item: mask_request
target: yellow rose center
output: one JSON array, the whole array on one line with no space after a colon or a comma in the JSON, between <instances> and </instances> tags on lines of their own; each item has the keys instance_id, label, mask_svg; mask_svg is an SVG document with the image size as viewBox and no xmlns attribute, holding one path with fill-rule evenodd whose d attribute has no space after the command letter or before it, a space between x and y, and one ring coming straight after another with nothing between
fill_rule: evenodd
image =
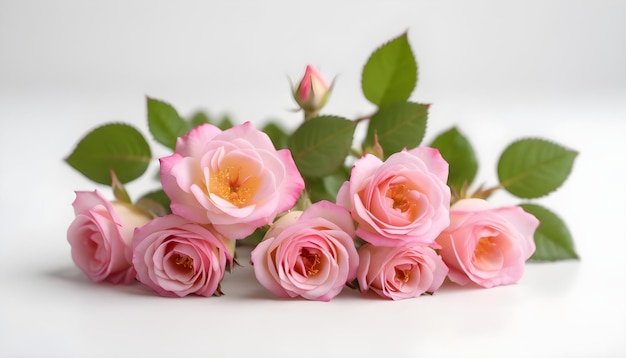
<instances>
[{"instance_id":1,"label":"yellow rose center","mask_svg":"<svg viewBox=\"0 0 626 358\"><path fill-rule=\"evenodd\" d=\"M385 196L393 200L393 204L392 205L393 209L397 210L403 213L409 211L409 213L414 213L417 208L417 204L409 199L408 195L409 189L403 184L392 184L388 189Z\"/></svg>"},{"instance_id":2,"label":"yellow rose center","mask_svg":"<svg viewBox=\"0 0 626 358\"><path fill-rule=\"evenodd\" d=\"M254 195L260 186L260 179L256 177L242 177L241 172L241 168L237 168L230 166L217 171L211 174L209 186L210 192L217 195L238 207L244 207Z\"/></svg>"}]
</instances>

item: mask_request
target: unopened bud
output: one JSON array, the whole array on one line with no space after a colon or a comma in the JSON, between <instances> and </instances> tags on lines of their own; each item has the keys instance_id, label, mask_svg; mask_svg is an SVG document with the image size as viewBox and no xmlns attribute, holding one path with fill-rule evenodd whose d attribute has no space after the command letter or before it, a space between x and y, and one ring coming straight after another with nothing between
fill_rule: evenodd
<instances>
[{"instance_id":1,"label":"unopened bud","mask_svg":"<svg viewBox=\"0 0 626 358\"><path fill-rule=\"evenodd\" d=\"M330 94L332 85L329 85L319 71L313 65L308 65L302 79L298 85L293 91L293 95L295 100L304 111L307 119L316 115L325 104Z\"/></svg>"}]
</instances>

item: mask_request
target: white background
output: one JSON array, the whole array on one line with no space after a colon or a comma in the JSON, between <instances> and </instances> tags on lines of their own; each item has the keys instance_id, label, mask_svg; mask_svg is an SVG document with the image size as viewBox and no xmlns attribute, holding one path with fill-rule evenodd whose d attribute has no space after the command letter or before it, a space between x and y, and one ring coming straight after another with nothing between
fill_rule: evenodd
<instances>
[{"instance_id":1,"label":"white background","mask_svg":"<svg viewBox=\"0 0 626 358\"><path fill-rule=\"evenodd\" d=\"M626 1L618 1L332 1L234 1L230 2L156 1L0 1L0 238L0 357L251 357L440 357L626 357L626 238L624 233L626 169ZM496 159L506 144L522 136L546 137L579 152L572 176L559 191L537 201L555 210L568 223L582 260L528 265L525 277L516 285L485 290L446 285L434 295L394 303L345 290L329 303L275 299L256 282L246 261L223 281L223 298L162 299L140 285L119 287L91 284L71 262L65 231L72 219L73 190L105 189L89 182L63 162L83 134L108 120L130 122L148 136L145 114L145 95L169 101L185 116L200 108L216 115L228 113L238 122L249 120L258 125L273 117L294 129L302 114L294 113L288 78L299 79L307 63L315 64L328 78L337 78L335 90L324 112L353 118L373 111L360 92L361 67L374 48L406 31L420 67L419 84L411 99L432 104L426 141L455 123L472 141L481 161L479 180L494 184ZM153 188L154 182L142 179L127 186L137 196ZM515 205L519 201L501 193L493 201ZM155 158L168 152L151 141Z\"/></svg>"}]
</instances>

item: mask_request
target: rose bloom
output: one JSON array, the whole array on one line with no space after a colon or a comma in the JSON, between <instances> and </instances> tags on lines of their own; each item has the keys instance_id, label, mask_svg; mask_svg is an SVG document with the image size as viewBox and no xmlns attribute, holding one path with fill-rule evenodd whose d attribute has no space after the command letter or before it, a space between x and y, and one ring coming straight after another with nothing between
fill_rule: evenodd
<instances>
[{"instance_id":1,"label":"rose bloom","mask_svg":"<svg viewBox=\"0 0 626 358\"><path fill-rule=\"evenodd\" d=\"M219 128L209 124L201 125L178 139L174 154L160 159L162 187L171 200L171 209L173 213L195 222L206 224L211 223L216 230L230 239L241 239L251 234L256 228L270 223L275 219L276 215L289 209L294 205L304 187L304 182L296 167L289 150L276 150L268 136L252 126L250 121L222 132Z\"/></svg>"},{"instance_id":2,"label":"rose bloom","mask_svg":"<svg viewBox=\"0 0 626 358\"><path fill-rule=\"evenodd\" d=\"M293 94L294 98L301 108L309 112L316 112L324 106L330 94L330 87L327 81L318 70L318 69L311 65L308 65L300 82Z\"/></svg>"},{"instance_id":3,"label":"rose bloom","mask_svg":"<svg viewBox=\"0 0 626 358\"><path fill-rule=\"evenodd\" d=\"M232 266L235 247L235 241L226 239L208 225L202 225L194 223L176 215L172 214L166 216L155 218L147 224L136 229L133 241L133 264L137 272L138 280L151 288L162 296L173 297L181 297L191 294L206 296L221 294L219 287L227 266Z\"/></svg>"},{"instance_id":4,"label":"rose bloom","mask_svg":"<svg viewBox=\"0 0 626 358\"><path fill-rule=\"evenodd\" d=\"M350 179L341 187L337 196L337 203L349 209L357 224L357 236L377 246L394 246L412 243L430 244L449 223L450 190L446 183L448 174L448 164L435 148L418 147L411 150L406 150L393 154L384 162L374 155L367 154L357 161L353 167Z\"/></svg>"},{"instance_id":5,"label":"rose bloom","mask_svg":"<svg viewBox=\"0 0 626 358\"><path fill-rule=\"evenodd\" d=\"M463 199L453 205L450 212L451 221L450 225L435 241L441 246L440 253L444 261L450 269L449 278L456 283L464 285L471 281L483 287L490 287L515 283L523 276L526 260L536 251L533 236L539 222L535 217L517 206L505 207L494 207L484 199Z\"/></svg>"},{"instance_id":6,"label":"rose bloom","mask_svg":"<svg viewBox=\"0 0 626 358\"><path fill-rule=\"evenodd\" d=\"M359 248L359 264L357 276L361 292L372 290L380 296L396 300L418 297L425 293L432 293L440 287L448 274L448 269L439 255L430 247L420 244L415 244L407 246L380 247L367 243Z\"/></svg>"},{"instance_id":7,"label":"rose bloom","mask_svg":"<svg viewBox=\"0 0 626 358\"><path fill-rule=\"evenodd\" d=\"M73 206L75 214L75 218L69 227L67 233L67 239L71 247L71 253L73 261L87 276L91 280L95 282L105 281L116 284L127 284L133 282L135 278L135 271L131 265L132 255L131 241L134 229L146 223L150 220L149 216L131 205L117 201L109 202L97 189L92 192L77 191Z\"/></svg>"},{"instance_id":8,"label":"rose bloom","mask_svg":"<svg viewBox=\"0 0 626 358\"><path fill-rule=\"evenodd\" d=\"M328 301L339 293L346 283L354 279L358 265L358 254L354 245L354 224L348 212L343 208L327 201L321 201L312 205L304 211L292 211L277 220L268 231L264 239L251 253L251 260L257 280L267 289L279 297L295 297L300 296L306 299Z\"/></svg>"}]
</instances>

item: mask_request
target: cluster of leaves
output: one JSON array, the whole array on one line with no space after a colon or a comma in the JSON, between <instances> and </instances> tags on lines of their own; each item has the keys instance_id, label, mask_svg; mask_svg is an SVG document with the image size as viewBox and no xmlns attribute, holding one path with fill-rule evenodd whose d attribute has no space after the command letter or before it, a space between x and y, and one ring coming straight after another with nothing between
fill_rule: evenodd
<instances>
[{"instance_id":1,"label":"cluster of leaves","mask_svg":"<svg viewBox=\"0 0 626 358\"><path fill-rule=\"evenodd\" d=\"M418 66L405 33L377 49L366 62L362 74L362 91L366 99L377 107L371 116L353 119L332 115L319 115L305 121L293 132L289 133L277 123L271 122L261 129L270 137L276 147L289 149L306 184L306 193L312 202L324 199L334 201L339 187L349 178L351 157L359 157L364 153L372 153L384 159L401 150L422 145L426 130L429 105L408 101L417 84ZM553 142L536 138L524 138L517 140L504 149L497 163L498 184L488 188L480 187L470 194L478 168L478 161L470 142L456 126L441 133L428 145L437 148L450 165L449 184L453 193L453 200L468 197L488 198L496 190L503 189L518 198L525 200L540 198L559 188L570 174L577 153ZM152 158L150 147L141 133L131 126L121 123L110 123L97 128L85 136L65 161L90 179L101 184L112 185L112 170L122 184L131 181L145 173ZM201 123L211 123L223 129L232 127L232 121L226 117L213 121L202 111L185 120L169 103L147 97L147 113L149 130L157 142L173 150L178 137ZM537 217L541 223L535 235L537 249L531 260L550 261L577 258L572 238L564 222L550 210L535 203L525 202L519 206ZM168 198L160 189L147 194L139 200L150 199L168 208ZM355 129L360 122L368 126L363 142L355 145Z\"/></svg>"}]
</instances>

